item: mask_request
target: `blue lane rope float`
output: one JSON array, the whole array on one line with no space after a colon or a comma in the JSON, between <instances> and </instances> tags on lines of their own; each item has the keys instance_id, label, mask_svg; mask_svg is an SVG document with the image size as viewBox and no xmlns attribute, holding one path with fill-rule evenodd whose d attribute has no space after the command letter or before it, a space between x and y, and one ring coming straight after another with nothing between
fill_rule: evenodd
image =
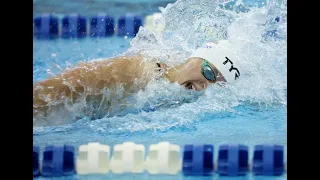
<instances>
[{"instance_id":1,"label":"blue lane rope float","mask_svg":"<svg viewBox=\"0 0 320 180\"><path fill-rule=\"evenodd\" d=\"M40 174L39 158L40 148L37 146L33 146L33 176L39 176Z\"/></svg>"},{"instance_id":2,"label":"blue lane rope float","mask_svg":"<svg viewBox=\"0 0 320 180\"><path fill-rule=\"evenodd\" d=\"M284 164L283 157L284 155L283 146L275 145L271 145L265 144L267 145L256 145L254 148L253 165L252 170L255 175L262 175L273 176L282 175L284 171Z\"/></svg>"},{"instance_id":3,"label":"blue lane rope float","mask_svg":"<svg viewBox=\"0 0 320 180\"><path fill-rule=\"evenodd\" d=\"M58 18L52 15L45 13L40 16L35 18L34 19L34 37L38 39L53 39L58 37L59 33L59 22Z\"/></svg>"},{"instance_id":4,"label":"blue lane rope float","mask_svg":"<svg viewBox=\"0 0 320 180\"><path fill-rule=\"evenodd\" d=\"M214 163L214 146L210 144L186 144L182 150L179 145L172 144L168 142L161 142L149 146L149 154L145 154L145 146L141 144L136 144L132 142L125 142L122 144L117 144L113 146L113 154L111 154L111 147L97 142L92 142L87 144L79 146L77 158L75 155L75 147L68 145L54 145L46 146L43 152L43 157L42 162L39 158L40 150L38 146L33 146L33 176L58 177L63 176L91 174L105 174L112 172L117 174L128 173L140 173L147 172L151 175L158 174L162 174L179 175L180 171L185 176L212 176L215 174L222 176L244 176L251 172L255 176L278 176L283 175L286 171L286 163L284 163L284 146L280 145L266 144L258 145L254 146L253 157L251 163L249 163L249 149L247 145L235 144L219 145L217 161Z\"/></svg>"},{"instance_id":5,"label":"blue lane rope float","mask_svg":"<svg viewBox=\"0 0 320 180\"><path fill-rule=\"evenodd\" d=\"M118 36L124 36L135 37L139 30L139 27L143 25L143 23L142 16L131 14L125 14L127 15L120 16L118 20Z\"/></svg>"},{"instance_id":6,"label":"blue lane rope float","mask_svg":"<svg viewBox=\"0 0 320 180\"><path fill-rule=\"evenodd\" d=\"M227 176L233 176L246 175L248 171L249 168L248 163L248 147L244 145L221 145L219 149L218 160L218 167L217 171L220 175Z\"/></svg>"},{"instance_id":7,"label":"blue lane rope float","mask_svg":"<svg viewBox=\"0 0 320 180\"><path fill-rule=\"evenodd\" d=\"M86 23L87 25L87 21L86 17L76 14L72 14L65 16L62 20L61 37L64 38L79 38L86 37L87 33L87 28Z\"/></svg>"},{"instance_id":8,"label":"blue lane rope float","mask_svg":"<svg viewBox=\"0 0 320 180\"><path fill-rule=\"evenodd\" d=\"M90 22L90 36L93 37L103 37L112 36L114 33L114 18L110 16L109 16L105 13L99 13L98 15L91 17Z\"/></svg>"},{"instance_id":9,"label":"blue lane rope float","mask_svg":"<svg viewBox=\"0 0 320 180\"><path fill-rule=\"evenodd\" d=\"M47 146L43 154L42 169L41 175L44 176L53 176L55 177L73 175L75 172L74 151L74 146L64 145L55 145L53 146Z\"/></svg>"},{"instance_id":10,"label":"blue lane rope float","mask_svg":"<svg viewBox=\"0 0 320 180\"><path fill-rule=\"evenodd\" d=\"M206 144L202 145L186 145L184 146L183 157L183 164L182 166L183 174L189 176L208 176L212 175L214 165L213 161L214 147L211 145Z\"/></svg>"}]
</instances>

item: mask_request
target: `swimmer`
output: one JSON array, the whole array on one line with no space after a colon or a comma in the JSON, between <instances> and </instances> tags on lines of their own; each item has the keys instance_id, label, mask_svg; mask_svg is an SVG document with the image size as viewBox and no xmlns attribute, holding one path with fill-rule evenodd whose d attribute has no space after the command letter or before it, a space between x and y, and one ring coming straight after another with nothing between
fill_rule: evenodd
<instances>
[{"instance_id":1,"label":"swimmer","mask_svg":"<svg viewBox=\"0 0 320 180\"><path fill-rule=\"evenodd\" d=\"M226 40L214 43L208 43L204 46L199 48L182 64L172 67L160 62L145 61L141 55L137 55L132 57L118 57L99 61L82 63L71 69L67 70L56 76L39 82L33 85L33 108L34 126L41 121L45 121L39 124L55 124L43 120L53 112L64 107L66 104L72 104L80 101L84 101L88 104L96 102L98 110L109 111L113 103L121 103L125 104L125 98L145 88L149 82L162 78L166 79L171 83L177 82L182 86L189 90L201 91L205 89L210 85L219 82L233 82L240 77L240 71L237 66L235 57L230 47L230 43ZM121 98L116 92L117 89L122 89Z\"/></svg>"}]
</instances>

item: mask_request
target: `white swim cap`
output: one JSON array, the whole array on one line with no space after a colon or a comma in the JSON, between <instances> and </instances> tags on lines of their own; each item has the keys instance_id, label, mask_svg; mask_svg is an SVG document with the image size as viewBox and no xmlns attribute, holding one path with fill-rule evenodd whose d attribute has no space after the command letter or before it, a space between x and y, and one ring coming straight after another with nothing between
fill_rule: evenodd
<instances>
[{"instance_id":1,"label":"white swim cap","mask_svg":"<svg viewBox=\"0 0 320 180\"><path fill-rule=\"evenodd\" d=\"M229 82L233 82L239 78L240 76L240 70L238 66L238 60L236 59L236 55L232 51L230 48L230 44L228 40L223 40L216 43L207 43L203 46L195 50L195 52L189 57L197 57L202 58L207 60L215 66L222 74L228 83Z\"/></svg>"}]
</instances>

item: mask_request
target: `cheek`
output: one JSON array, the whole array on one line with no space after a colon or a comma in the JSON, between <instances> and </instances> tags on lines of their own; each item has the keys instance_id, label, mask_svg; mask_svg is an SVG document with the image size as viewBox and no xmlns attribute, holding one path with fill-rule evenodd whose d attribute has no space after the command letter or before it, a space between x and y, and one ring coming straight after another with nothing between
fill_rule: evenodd
<instances>
[{"instance_id":1,"label":"cheek","mask_svg":"<svg viewBox=\"0 0 320 180\"><path fill-rule=\"evenodd\" d=\"M185 82L186 81L188 81L188 77L185 75L188 74L184 72L180 72L179 75L178 79L177 80L178 83L181 84Z\"/></svg>"},{"instance_id":2,"label":"cheek","mask_svg":"<svg viewBox=\"0 0 320 180\"><path fill-rule=\"evenodd\" d=\"M184 71L180 72L178 80L179 83L182 83L188 81L193 80L194 74L192 72L188 71Z\"/></svg>"}]
</instances>

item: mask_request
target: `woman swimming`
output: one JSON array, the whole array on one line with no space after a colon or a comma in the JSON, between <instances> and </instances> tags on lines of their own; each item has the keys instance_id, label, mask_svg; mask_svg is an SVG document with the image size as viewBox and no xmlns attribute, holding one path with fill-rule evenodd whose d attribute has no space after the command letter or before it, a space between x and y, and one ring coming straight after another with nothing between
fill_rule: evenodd
<instances>
[{"instance_id":1,"label":"woman swimming","mask_svg":"<svg viewBox=\"0 0 320 180\"><path fill-rule=\"evenodd\" d=\"M143 56L139 55L113 58L100 61L82 63L71 69L67 70L56 76L39 82L33 85L33 122L34 126L43 125L54 125L70 123L66 121L60 122L55 121L55 115L59 114L68 114L68 106L80 102L84 102L91 105L100 112L108 111L116 104L125 106L126 102L126 98L132 94L144 89L151 81L161 78L166 79L171 83L176 82L185 87L186 89L200 91L205 89L211 84L218 82L233 82L240 77L240 71L237 66L235 56L231 49L230 44L227 40L223 40L216 43L208 43L204 46L199 48L182 64L172 67L160 62L155 62L147 61ZM78 116L90 115L98 111L89 110L84 110L83 114Z\"/></svg>"}]
</instances>

